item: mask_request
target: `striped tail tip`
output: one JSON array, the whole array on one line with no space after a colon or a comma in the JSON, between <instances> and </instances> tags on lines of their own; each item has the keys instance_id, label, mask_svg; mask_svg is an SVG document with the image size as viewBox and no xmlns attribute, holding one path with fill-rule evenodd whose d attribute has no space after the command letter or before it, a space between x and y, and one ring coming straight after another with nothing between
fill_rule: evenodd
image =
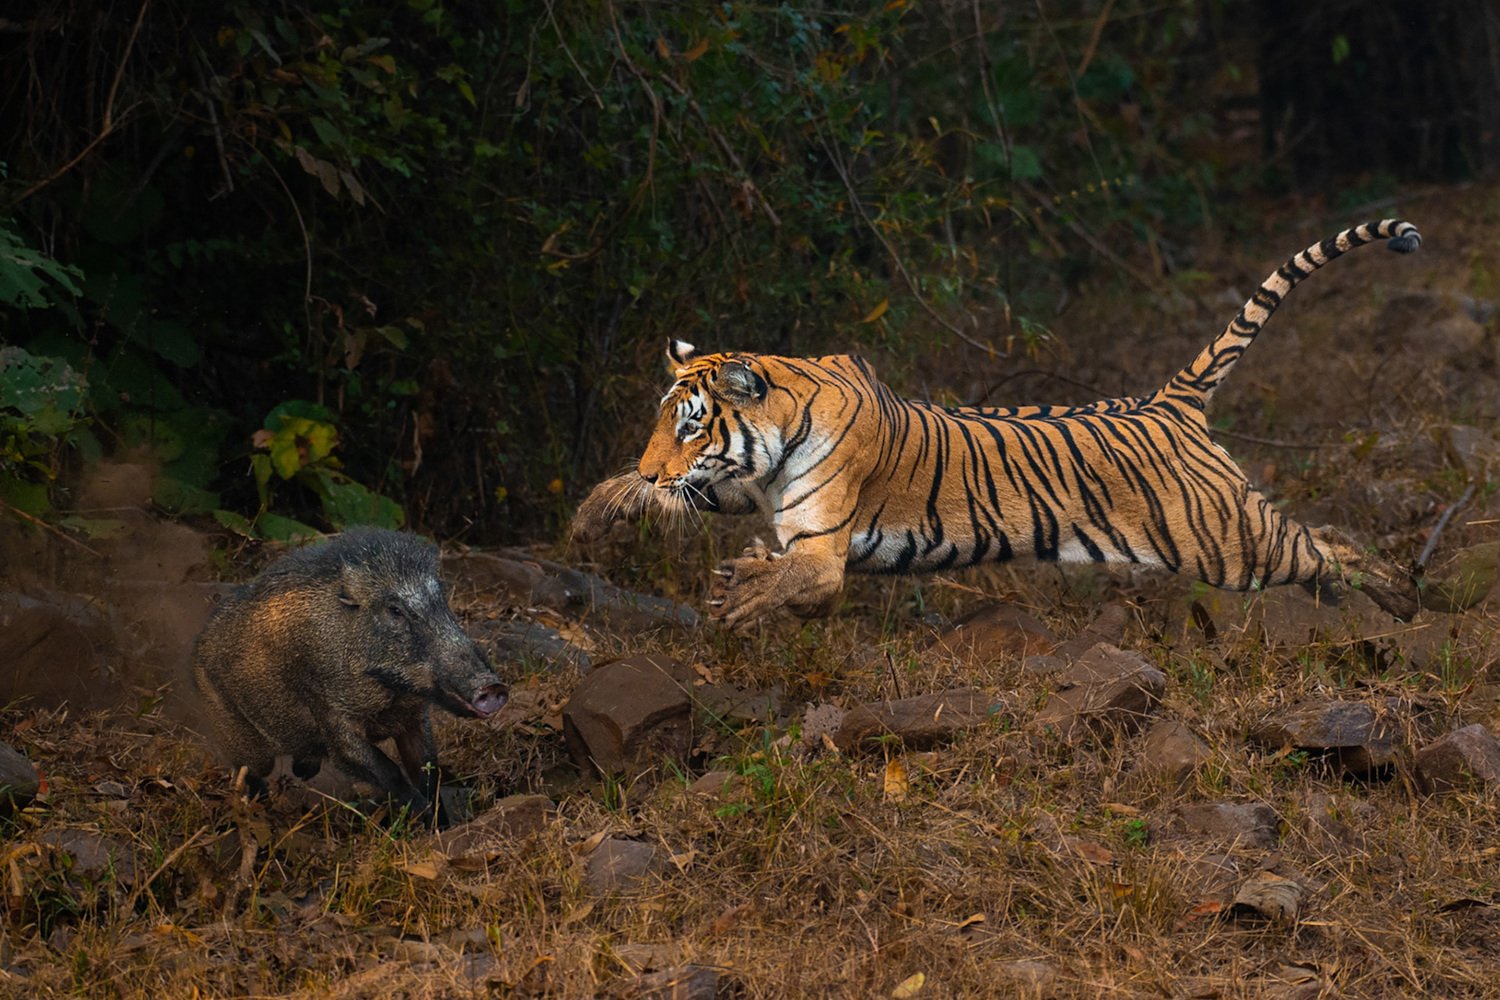
<instances>
[{"instance_id":1,"label":"striped tail tip","mask_svg":"<svg viewBox=\"0 0 1500 1000\"><path fill-rule=\"evenodd\" d=\"M1396 224L1394 228L1394 234L1387 244L1388 249L1403 254L1414 252L1419 249L1422 244L1422 238L1415 225L1404 221Z\"/></svg>"}]
</instances>

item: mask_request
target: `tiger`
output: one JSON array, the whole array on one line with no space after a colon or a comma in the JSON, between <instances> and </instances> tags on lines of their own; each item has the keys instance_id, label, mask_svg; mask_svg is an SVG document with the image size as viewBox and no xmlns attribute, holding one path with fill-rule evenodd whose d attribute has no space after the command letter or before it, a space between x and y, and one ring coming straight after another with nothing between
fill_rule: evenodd
<instances>
[{"instance_id":1,"label":"tiger","mask_svg":"<svg viewBox=\"0 0 1500 1000\"><path fill-rule=\"evenodd\" d=\"M655 428L635 469L600 483L581 504L572 523L574 539L594 540L615 520L637 518L653 510L685 516L701 511L764 515L774 531L776 547L758 542L719 566L709 595L710 619L740 631L783 610L805 619L833 613L847 572L890 574L929 573L1028 555L1040 560L1137 564L1185 574L1218 588L1245 591L1292 583L1331 597L1357 587L1398 620L1409 620L1419 608L1416 582L1333 527L1309 528L1284 515L1257 490L1227 452L1211 439L1205 414L1210 398L1290 291L1319 268L1354 248L1383 238L1391 250L1410 254L1422 245L1416 225L1395 219L1357 225L1300 251L1267 277L1214 341L1150 395L1107 399L1083 405L953 406L897 396L857 354L801 358L735 351L704 354L682 340L668 340L668 364L676 379L660 402Z\"/></svg>"}]
</instances>

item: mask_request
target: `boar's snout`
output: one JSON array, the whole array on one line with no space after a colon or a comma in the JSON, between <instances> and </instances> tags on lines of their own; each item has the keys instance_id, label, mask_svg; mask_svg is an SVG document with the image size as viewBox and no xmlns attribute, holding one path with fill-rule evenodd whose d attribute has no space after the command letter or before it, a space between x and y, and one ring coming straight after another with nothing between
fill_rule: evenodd
<instances>
[{"instance_id":1,"label":"boar's snout","mask_svg":"<svg viewBox=\"0 0 1500 1000\"><path fill-rule=\"evenodd\" d=\"M508 702L508 688L497 674L480 648L466 638L461 646L449 650L450 655L439 660L434 669L434 679L438 703L455 715L485 718L499 711Z\"/></svg>"},{"instance_id":2,"label":"boar's snout","mask_svg":"<svg viewBox=\"0 0 1500 1000\"><path fill-rule=\"evenodd\" d=\"M471 699L470 703L476 714L481 717L487 717L499 711L508 702L508 690L504 684L489 684L483 688Z\"/></svg>"}]
</instances>

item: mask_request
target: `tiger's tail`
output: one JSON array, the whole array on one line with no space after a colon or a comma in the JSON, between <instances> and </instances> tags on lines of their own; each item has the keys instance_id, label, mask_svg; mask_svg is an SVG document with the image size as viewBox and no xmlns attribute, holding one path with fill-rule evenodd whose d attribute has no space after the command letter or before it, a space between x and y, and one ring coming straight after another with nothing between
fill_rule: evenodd
<instances>
[{"instance_id":1,"label":"tiger's tail","mask_svg":"<svg viewBox=\"0 0 1500 1000\"><path fill-rule=\"evenodd\" d=\"M1288 260L1264 280L1221 334L1188 365L1173 376L1166 388L1166 392L1196 397L1205 403L1290 291L1319 268L1348 251L1379 239L1389 239L1388 248L1399 253L1411 253L1421 246L1421 237L1415 225L1403 220L1393 220L1365 223L1343 231L1336 236L1308 247Z\"/></svg>"}]
</instances>

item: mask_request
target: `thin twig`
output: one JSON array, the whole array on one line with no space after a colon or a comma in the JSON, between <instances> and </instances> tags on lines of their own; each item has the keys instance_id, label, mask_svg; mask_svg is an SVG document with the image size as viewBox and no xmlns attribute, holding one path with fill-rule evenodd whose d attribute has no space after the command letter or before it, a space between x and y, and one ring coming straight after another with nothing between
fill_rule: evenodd
<instances>
[{"instance_id":1,"label":"thin twig","mask_svg":"<svg viewBox=\"0 0 1500 1000\"><path fill-rule=\"evenodd\" d=\"M688 107L701 122L722 153L739 174L747 194L759 205L773 226L777 228L781 227L781 220L761 191L751 178L749 173L721 130L711 124L702 108L683 86L669 76L661 74L652 75L685 99Z\"/></svg>"},{"instance_id":2,"label":"thin twig","mask_svg":"<svg viewBox=\"0 0 1500 1000\"><path fill-rule=\"evenodd\" d=\"M267 166L287 196L296 217L304 244L305 260L305 281L303 303L305 325L309 339L308 348L312 349L312 325L310 308L312 299L311 289L313 273L313 262L310 239L300 208L289 187L274 166L268 162ZM322 401L322 381L320 377L319 403Z\"/></svg>"},{"instance_id":3,"label":"thin twig","mask_svg":"<svg viewBox=\"0 0 1500 1000\"><path fill-rule=\"evenodd\" d=\"M1111 13L1115 0L1106 0L1095 23L1078 66L1074 72L1074 78L1082 77L1095 55L1105 26Z\"/></svg>"},{"instance_id":4,"label":"thin twig","mask_svg":"<svg viewBox=\"0 0 1500 1000\"><path fill-rule=\"evenodd\" d=\"M44 530L54 534L58 537L98 558L102 558L102 554L56 527L4 501L0 501L9 511L27 521Z\"/></svg>"},{"instance_id":5,"label":"thin twig","mask_svg":"<svg viewBox=\"0 0 1500 1000\"><path fill-rule=\"evenodd\" d=\"M141 896L155 880L159 877L172 865L210 829L209 825L203 825L180 845L167 855L160 865L144 881L138 881L120 912L127 915L133 912L135 906ZM231 831L225 830L208 843L222 839Z\"/></svg>"},{"instance_id":6,"label":"thin twig","mask_svg":"<svg viewBox=\"0 0 1500 1000\"><path fill-rule=\"evenodd\" d=\"M233 193L234 183L227 159L222 129L217 113L216 103L203 68L206 58L200 51L193 62L200 85L200 96L207 108L214 137L216 149L225 183L224 194Z\"/></svg>"},{"instance_id":7,"label":"thin twig","mask_svg":"<svg viewBox=\"0 0 1500 1000\"><path fill-rule=\"evenodd\" d=\"M1315 451L1331 446L1326 443L1313 443L1291 442L1265 438L1220 428L1212 428L1210 434L1216 437L1220 436L1269 447L1286 449Z\"/></svg>"},{"instance_id":8,"label":"thin twig","mask_svg":"<svg viewBox=\"0 0 1500 1000\"><path fill-rule=\"evenodd\" d=\"M1006 352L972 338L938 312L922 295L918 284L906 267L898 252L868 214L837 151L829 141L824 138L823 145L849 196L851 204L866 226L882 245L913 297L929 316L962 341L994 358L1007 357Z\"/></svg>"},{"instance_id":9,"label":"thin twig","mask_svg":"<svg viewBox=\"0 0 1500 1000\"><path fill-rule=\"evenodd\" d=\"M1440 535L1447 525L1452 516L1471 499L1475 491L1475 484L1471 482L1460 498L1443 512L1428 538L1417 560L1417 572L1423 572L1434 550Z\"/></svg>"},{"instance_id":10,"label":"thin twig","mask_svg":"<svg viewBox=\"0 0 1500 1000\"><path fill-rule=\"evenodd\" d=\"M1066 226L1114 266L1138 282L1148 290L1155 292L1160 290L1160 281L1154 277L1128 263L1106 245L1096 236L1074 220L1063 217L1052 209L1049 201L1044 194L1028 183L1018 181L1019 185L1037 207L1044 207L1058 215ZM1101 185L1107 192L1107 185Z\"/></svg>"},{"instance_id":11,"label":"thin twig","mask_svg":"<svg viewBox=\"0 0 1500 1000\"><path fill-rule=\"evenodd\" d=\"M114 105L124 73L151 0L143 0L125 46L107 94L100 131L82 150L61 167L48 176L36 182L9 203L6 209L12 209L71 170L105 139L115 131L117 121L114 115ZM118 118L125 121L141 102L135 102L125 109Z\"/></svg>"}]
</instances>

